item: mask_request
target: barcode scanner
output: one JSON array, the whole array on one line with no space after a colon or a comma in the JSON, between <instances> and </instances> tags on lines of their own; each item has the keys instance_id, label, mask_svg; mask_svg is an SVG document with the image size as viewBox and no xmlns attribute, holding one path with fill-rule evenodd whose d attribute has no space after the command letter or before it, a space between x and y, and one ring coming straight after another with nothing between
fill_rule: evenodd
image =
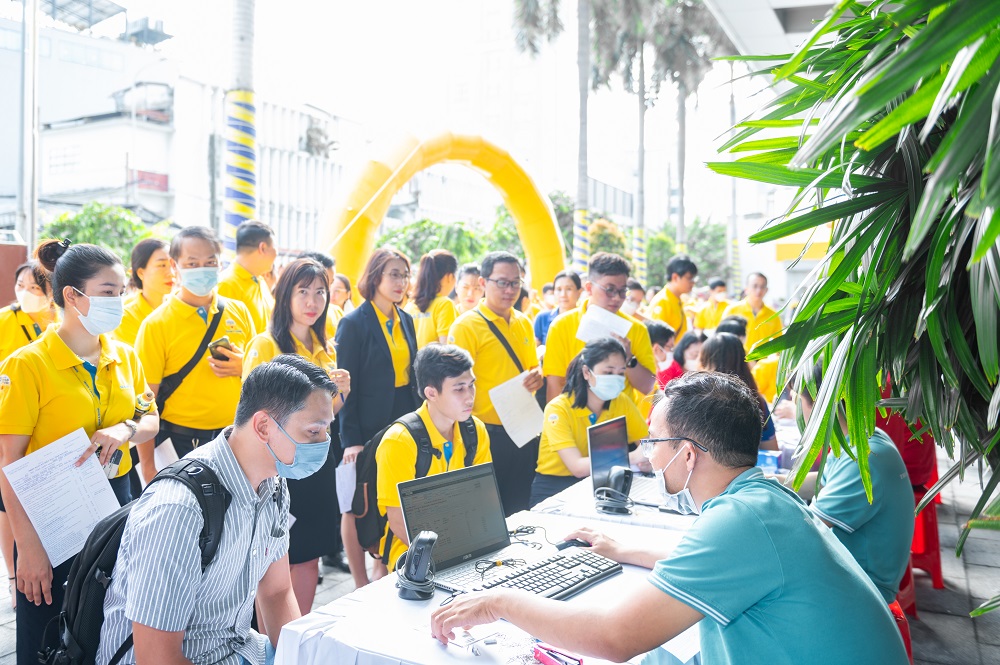
<instances>
[{"instance_id":1,"label":"barcode scanner","mask_svg":"<svg viewBox=\"0 0 1000 665\"><path fill-rule=\"evenodd\" d=\"M427 600L433 597L434 591L432 564L432 552L438 537L437 533L430 531L421 531L412 541L407 552L400 556L396 564L398 594L400 598L410 600Z\"/></svg>"}]
</instances>

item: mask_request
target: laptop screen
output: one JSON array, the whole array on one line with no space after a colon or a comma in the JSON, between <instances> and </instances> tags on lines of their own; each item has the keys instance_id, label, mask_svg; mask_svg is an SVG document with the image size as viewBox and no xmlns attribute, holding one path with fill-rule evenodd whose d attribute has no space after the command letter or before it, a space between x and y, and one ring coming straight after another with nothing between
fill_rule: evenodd
<instances>
[{"instance_id":1,"label":"laptop screen","mask_svg":"<svg viewBox=\"0 0 1000 665\"><path fill-rule=\"evenodd\" d=\"M434 531L438 536L433 552L433 560L437 570L441 571L508 546L510 541L493 466L488 463L399 483L398 489L405 525L411 541L423 530Z\"/></svg>"},{"instance_id":2,"label":"laptop screen","mask_svg":"<svg viewBox=\"0 0 1000 665\"><path fill-rule=\"evenodd\" d=\"M594 488L606 486L607 479L613 466L620 466L629 467L627 430L625 417L622 416L588 427L588 441L592 480Z\"/></svg>"}]
</instances>

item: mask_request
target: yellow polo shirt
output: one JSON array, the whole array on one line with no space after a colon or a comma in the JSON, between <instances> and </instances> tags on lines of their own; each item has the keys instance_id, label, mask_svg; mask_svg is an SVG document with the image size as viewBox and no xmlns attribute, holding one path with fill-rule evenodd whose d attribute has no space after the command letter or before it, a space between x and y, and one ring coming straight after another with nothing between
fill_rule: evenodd
<instances>
[{"instance_id":1,"label":"yellow polo shirt","mask_svg":"<svg viewBox=\"0 0 1000 665\"><path fill-rule=\"evenodd\" d=\"M718 302L709 300L697 313L694 320L694 327L700 330L711 330L716 328L723 317L723 313L732 304L726 300Z\"/></svg>"},{"instance_id":2,"label":"yellow polo shirt","mask_svg":"<svg viewBox=\"0 0 1000 665\"><path fill-rule=\"evenodd\" d=\"M400 325L400 318L397 306L391 328L391 333L388 325L389 319L379 309L373 305L381 329L391 354L395 378L395 387L407 386L410 382L409 370L412 360L410 356L410 350Z\"/></svg>"},{"instance_id":3,"label":"yellow polo shirt","mask_svg":"<svg viewBox=\"0 0 1000 665\"><path fill-rule=\"evenodd\" d=\"M574 357L584 349L585 343L576 337L581 319L590 305L589 300L585 300L581 306L557 317L550 326L546 342L546 349L543 364L543 371L546 376L554 376L565 377L570 363ZM631 341L631 352L638 359L638 363L656 375L656 363L652 348L648 331L644 325L628 315L618 312L616 315L627 320L632 324L626 337ZM626 392L632 396L634 402L638 404L643 401L643 395L626 380Z\"/></svg>"},{"instance_id":4,"label":"yellow polo shirt","mask_svg":"<svg viewBox=\"0 0 1000 665\"><path fill-rule=\"evenodd\" d=\"M259 365L270 361L283 353L270 332L257 334L251 341L244 356L242 380L245 381L250 371ZM313 345L313 352L308 351L298 338L291 336L295 347L295 353L323 369L328 374L337 368L336 363L330 356L325 348L321 345L315 333L310 329Z\"/></svg>"},{"instance_id":5,"label":"yellow polo shirt","mask_svg":"<svg viewBox=\"0 0 1000 665\"><path fill-rule=\"evenodd\" d=\"M220 276L217 293L223 297L240 301L247 307L256 331L266 331L274 306L274 300L269 288L263 278L253 276L242 266L234 261Z\"/></svg>"},{"instance_id":6,"label":"yellow polo shirt","mask_svg":"<svg viewBox=\"0 0 1000 665\"><path fill-rule=\"evenodd\" d=\"M628 442L632 443L649 435L645 420L632 400L624 393L611 401L609 407L592 420L593 414L588 407L578 408L573 407L573 396L563 392L545 407L543 428L541 436L536 472L540 474L559 476L573 476L558 454L559 450L576 447L583 457L589 457L589 452L587 431L590 426L625 415Z\"/></svg>"},{"instance_id":7,"label":"yellow polo shirt","mask_svg":"<svg viewBox=\"0 0 1000 665\"><path fill-rule=\"evenodd\" d=\"M381 514L385 515L388 507L400 507L397 485L401 482L414 479L417 453L416 442L404 425L396 423L391 426L383 437L376 452L378 507ZM417 410L429 434L432 446L442 452L441 456L433 455L427 476L432 476L451 470L464 468L465 450L459 423L455 423L452 435L452 454L450 463L446 462L443 452L445 440L431 420L426 402ZM492 462L488 433L482 421L474 417L478 438L474 465ZM407 548L399 538L394 538L387 564L390 570L394 570L395 562ZM384 533L379 551L386 545Z\"/></svg>"},{"instance_id":8,"label":"yellow polo shirt","mask_svg":"<svg viewBox=\"0 0 1000 665\"><path fill-rule=\"evenodd\" d=\"M121 324L110 334L113 338L134 347L140 325L154 309L146 299L140 290L127 299L124 306L124 313Z\"/></svg>"},{"instance_id":9,"label":"yellow polo shirt","mask_svg":"<svg viewBox=\"0 0 1000 665\"><path fill-rule=\"evenodd\" d=\"M776 311L763 303L758 315L754 315L752 308L745 299L732 305L724 311L723 318L734 315L743 316L748 321L745 348L748 353L758 344L780 335L783 329L783 325L779 317L775 316Z\"/></svg>"},{"instance_id":10,"label":"yellow polo shirt","mask_svg":"<svg viewBox=\"0 0 1000 665\"><path fill-rule=\"evenodd\" d=\"M752 374L759 392L762 394L769 404L773 403L776 396L777 386L777 374L779 357L776 353L761 360L756 363L752 370Z\"/></svg>"},{"instance_id":11,"label":"yellow polo shirt","mask_svg":"<svg viewBox=\"0 0 1000 665\"><path fill-rule=\"evenodd\" d=\"M345 315L344 311L337 305L331 303L328 308L325 330L327 343L327 351L333 360L336 360L335 342L334 342L336 329L340 321Z\"/></svg>"},{"instance_id":12,"label":"yellow polo shirt","mask_svg":"<svg viewBox=\"0 0 1000 665\"><path fill-rule=\"evenodd\" d=\"M664 287L660 292L655 295L649 306L648 317L665 323L674 329L677 341L688 331L687 318L680 298L671 292L668 288Z\"/></svg>"},{"instance_id":13,"label":"yellow polo shirt","mask_svg":"<svg viewBox=\"0 0 1000 665\"><path fill-rule=\"evenodd\" d=\"M9 306L0 309L0 363L16 350L28 344L36 339L44 332L28 314L18 308L16 309Z\"/></svg>"},{"instance_id":14,"label":"yellow polo shirt","mask_svg":"<svg viewBox=\"0 0 1000 665\"><path fill-rule=\"evenodd\" d=\"M420 312L414 304L415 315L413 313L418 349L422 349L428 345L439 341L440 337L447 337L449 331L452 324L458 316L458 311L453 302L444 295L439 294L430 304L426 312Z\"/></svg>"},{"instance_id":15,"label":"yellow polo shirt","mask_svg":"<svg viewBox=\"0 0 1000 665\"><path fill-rule=\"evenodd\" d=\"M529 318L522 313L512 309L509 323L488 308L484 300L473 309L459 316L449 330L449 343L455 344L469 352L473 359L476 382L476 394L473 414L487 424L498 425L502 424L490 399L489 390L516 376L520 373L507 351L491 330L483 316L490 320L504 336L525 370L533 369L539 365L534 338L533 326Z\"/></svg>"},{"instance_id":16,"label":"yellow polo shirt","mask_svg":"<svg viewBox=\"0 0 1000 665\"><path fill-rule=\"evenodd\" d=\"M210 356L206 347L200 350L196 348L209 327L196 308L183 302L179 297L172 297L151 313L140 326L135 348L148 380L152 384L160 384L163 378L180 370L198 350L202 358L165 404L162 416L164 420L180 426L203 430L220 429L232 424L240 394L241 382L240 377L217 378L206 359ZM213 340L227 335L233 348L245 350L256 333L253 323L245 305L239 301L227 299L223 315ZM209 323L217 311L217 297L205 309Z\"/></svg>"},{"instance_id":17,"label":"yellow polo shirt","mask_svg":"<svg viewBox=\"0 0 1000 665\"><path fill-rule=\"evenodd\" d=\"M100 336L101 351L96 376L93 380L80 359L66 344L53 328L48 328L36 342L15 351L0 367L0 433L12 435L29 435L29 454L82 427L89 438L95 431L119 424L135 416L137 397L149 390L143 369L133 348L104 336ZM120 447L123 453L117 477L125 475L132 467L128 443Z\"/></svg>"}]
</instances>

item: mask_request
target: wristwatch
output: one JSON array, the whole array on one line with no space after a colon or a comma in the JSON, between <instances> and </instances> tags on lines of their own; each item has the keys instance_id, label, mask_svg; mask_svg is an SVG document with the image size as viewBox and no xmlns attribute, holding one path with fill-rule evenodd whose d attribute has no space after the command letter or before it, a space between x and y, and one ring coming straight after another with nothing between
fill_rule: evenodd
<instances>
[{"instance_id":1,"label":"wristwatch","mask_svg":"<svg viewBox=\"0 0 1000 665\"><path fill-rule=\"evenodd\" d=\"M638 364L638 360L636 356L632 355L626 363L626 367L629 369L635 368Z\"/></svg>"},{"instance_id":2,"label":"wristwatch","mask_svg":"<svg viewBox=\"0 0 1000 665\"><path fill-rule=\"evenodd\" d=\"M130 440L135 437L138 430L138 425L131 419L126 419L123 424L130 428L131 432L129 437L129 441Z\"/></svg>"}]
</instances>

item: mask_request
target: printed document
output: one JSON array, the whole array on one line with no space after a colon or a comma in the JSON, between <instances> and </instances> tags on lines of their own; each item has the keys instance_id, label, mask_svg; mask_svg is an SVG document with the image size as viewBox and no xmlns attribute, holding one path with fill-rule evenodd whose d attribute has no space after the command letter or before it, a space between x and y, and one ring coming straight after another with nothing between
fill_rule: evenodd
<instances>
[{"instance_id":1,"label":"printed document","mask_svg":"<svg viewBox=\"0 0 1000 665\"><path fill-rule=\"evenodd\" d=\"M489 392L492 403L506 432L518 447L522 447L541 433L543 422L543 413L533 394L523 387L523 383L527 370L517 376L493 388Z\"/></svg>"},{"instance_id":2,"label":"printed document","mask_svg":"<svg viewBox=\"0 0 1000 665\"><path fill-rule=\"evenodd\" d=\"M621 337L626 337L632 325L630 321L595 305L591 304L587 309L586 313L581 317L576 336L580 340L586 343L594 339L605 337L610 337L612 333Z\"/></svg>"},{"instance_id":3,"label":"printed document","mask_svg":"<svg viewBox=\"0 0 1000 665\"><path fill-rule=\"evenodd\" d=\"M336 485L339 509L342 514L351 511L356 487L356 462L342 463L336 468Z\"/></svg>"},{"instance_id":4,"label":"printed document","mask_svg":"<svg viewBox=\"0 0 1000 665\"><path fill-rule=\"evenodd\" d=\"M54 568L79 552L96 524L120 507L96 455L91 456L79 468L73 465L91 443L84 430L81 428L2 468L4 473L38 534Z\"/></svg>"}]
</instances>

